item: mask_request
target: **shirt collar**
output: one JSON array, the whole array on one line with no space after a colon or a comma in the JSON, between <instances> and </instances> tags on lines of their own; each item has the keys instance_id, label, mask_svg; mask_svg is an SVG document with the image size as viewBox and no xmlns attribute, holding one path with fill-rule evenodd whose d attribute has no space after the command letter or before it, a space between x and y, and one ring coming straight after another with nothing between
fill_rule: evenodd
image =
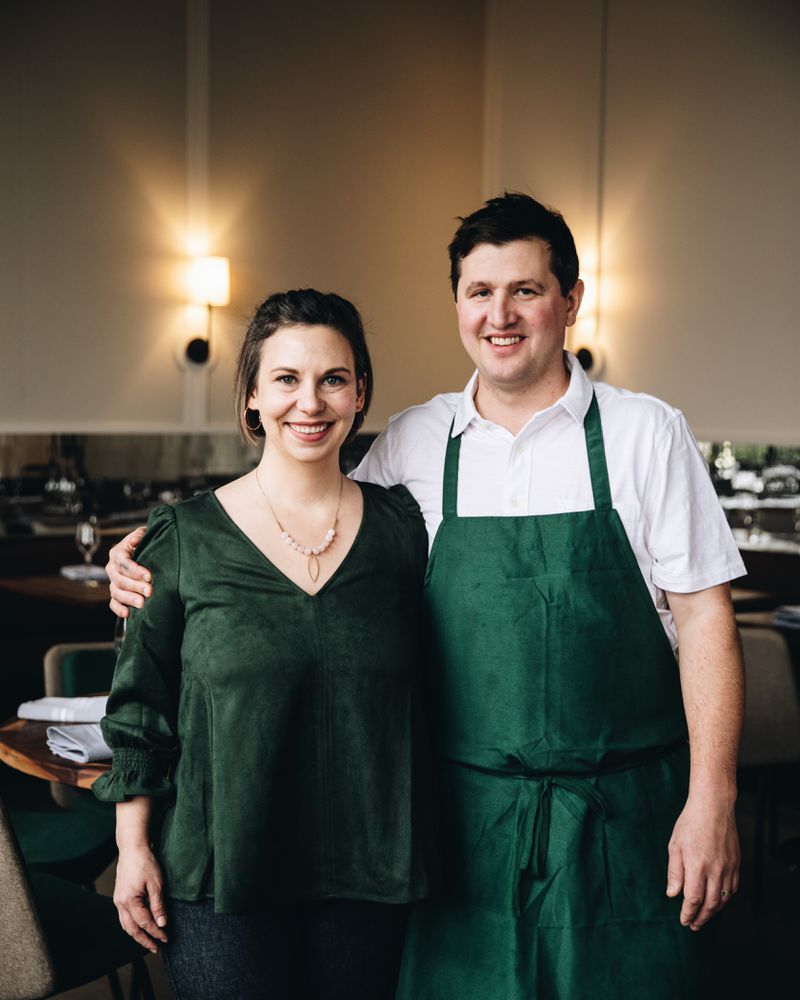
<instances>
[{"instance_id":1,"label":"shirt collar","mask_svg":"<svg viewBox=\"0 0 800 1000\"><path fill-rule=\"evenodd\" d=\"M593 389L591 382L574 355L564 351L565 362L570 373L570 378L567 390L548 410L559 407L566 411L578 424L582 425L592 399ZM471 423L484 420L476 410L474 399L478 383L478 373L476 369L459 398L455 413L451 437L455 437L462 433ZM537 413L530 420L536 419Z\"/></svg>"}]
</instances>

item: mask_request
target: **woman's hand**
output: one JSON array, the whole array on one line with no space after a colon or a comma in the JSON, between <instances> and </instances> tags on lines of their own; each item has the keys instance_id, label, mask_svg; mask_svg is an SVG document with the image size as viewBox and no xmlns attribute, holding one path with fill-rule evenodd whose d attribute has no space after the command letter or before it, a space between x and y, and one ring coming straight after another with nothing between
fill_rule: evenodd
<instances>
[{"instance_id":1,"label":"woman's hand","mask_svg":"<svg viewBox=\"0 0 800 1000\"><path fill-rule=\"evenodd\" d=\"M157 941L167 943L167 936L163 928L167 922L163 893L163 875L157 860L149 846L120 848L113 899L118 911L120 923L124 930L142 946L154 954L158 951Z\"/></svg>"},{"instance_id":2,"label":"woman's hand","mask_svg":"<svg viewBox=\"0 0 800 1000\"><path fill-rule=\"evenodd\" d=\"M108 562L105 568L109 578L111 599L109 605L113 613L119 618L127 618L129 614L128 607L143 607L144 599L149 597L152 591L150 584L151 574L132 559L133 553L141 541L146 531L145 527L139 527L127 535L118 543L110 549Z\"/></svg>"}]
</instances>

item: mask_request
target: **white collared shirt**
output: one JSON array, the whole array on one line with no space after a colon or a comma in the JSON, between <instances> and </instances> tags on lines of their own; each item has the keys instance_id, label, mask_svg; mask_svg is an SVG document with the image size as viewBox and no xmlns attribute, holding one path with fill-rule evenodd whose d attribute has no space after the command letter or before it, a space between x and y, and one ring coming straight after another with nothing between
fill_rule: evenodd
<instances>
[{"instance_id":1,"label":"white collared shirt","mask_svg":"<svg viewBox=\"0 0 800 1000\"><path fill-rule=\"evenodd\" d=\"M564 354L571 373L567 392L551 406L535 414L517 435L481 417L475 407L476 371L462 393L442 394L393 416L352 477L388 486L403 483L422 507L431 544L442 518L442 481L448 431L463 433L459 471L458 513L463 516L512 516L560 513L590 509L594 506L583 425L594 388L573 355ZM743 576L745 569L694 438L681 412L654 397L594 382L601 417L613 506L618 511L645 581L674 648L678 641L663 591L690 593Z\"/></svg>"}]
</instances>

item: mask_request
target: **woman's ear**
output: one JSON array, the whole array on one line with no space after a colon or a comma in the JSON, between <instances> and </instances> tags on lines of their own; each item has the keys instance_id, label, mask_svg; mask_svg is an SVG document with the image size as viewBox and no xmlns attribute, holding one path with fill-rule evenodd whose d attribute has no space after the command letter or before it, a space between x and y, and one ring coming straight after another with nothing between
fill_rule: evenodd
<instances>
[{"instance_id":1,"label":"woman's ear","mask_svg":"<svg viewBox=\"0 0 800 1000\"><path fill-rule=\"evenodd\" d=\"M360 378L357 381L358 390L356 400L356 411L359 412L364 408L366 400L366 393L367 377L365 375Z\"/></svg>"}]
</instances>

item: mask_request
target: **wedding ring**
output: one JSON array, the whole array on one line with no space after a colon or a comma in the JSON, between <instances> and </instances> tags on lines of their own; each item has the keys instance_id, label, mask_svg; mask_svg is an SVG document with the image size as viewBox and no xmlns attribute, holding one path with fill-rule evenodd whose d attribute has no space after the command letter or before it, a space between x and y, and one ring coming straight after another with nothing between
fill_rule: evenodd
<instances>
[{"instance_id":1,"label":"wedding ring","mask_svg":"<svg viewBox=\"0 0 800 1000\"><path fill-rule=\"evenodd\" d=\"M720 890L720 897L725 898L732 894L731 893L730 890L725 889L721 889L723 890Z\"/></svg>"}]
</instances>

